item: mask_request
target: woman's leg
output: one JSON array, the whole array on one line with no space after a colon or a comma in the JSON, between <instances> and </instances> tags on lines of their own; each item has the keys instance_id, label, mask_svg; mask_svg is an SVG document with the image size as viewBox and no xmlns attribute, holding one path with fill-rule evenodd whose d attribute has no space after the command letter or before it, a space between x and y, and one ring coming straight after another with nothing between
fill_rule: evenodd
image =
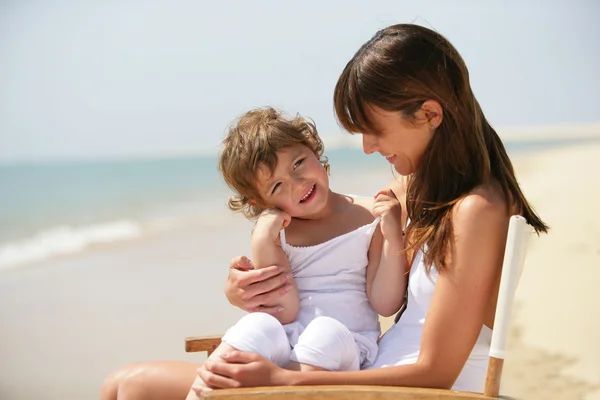
<instances>
[{"instance_id":1,"label":"woman's leg","mask_svg":"<svg viewBox=\"0 0 600 400\"><path fill-rule=\"evenodd\" d=\"M184 400L188 394L191 386L197 374L197 370L201 364L182 362L170 362L152 362L131 364L112 373L105 381L101 390L100 400L135 400L139 399L150 400Z\"/></svg>"},{"instance_id":2,"label":"woman's leg","mask_svg":"<svg viewBox=\"0 0 600 400\"><path fill-rule=\"evenodd\" d=\"M103 385L100 400L122 400L141 399L146 400L161 399L185 400L187 395L192 395L190 391L192 384L202 386L203 382L197 379L197 370L202 364L179 362L153 362L133 364L120 369L109 376ZM284 329L277 319L268 314L262 313L252 313L245 316L235 325L227 331L223 338L223 342L209 358L214 359L220 354L233 348L244 351L258 353L281 366L285 366L289 360L291 348Z\"/></svg>"}]
</instances>

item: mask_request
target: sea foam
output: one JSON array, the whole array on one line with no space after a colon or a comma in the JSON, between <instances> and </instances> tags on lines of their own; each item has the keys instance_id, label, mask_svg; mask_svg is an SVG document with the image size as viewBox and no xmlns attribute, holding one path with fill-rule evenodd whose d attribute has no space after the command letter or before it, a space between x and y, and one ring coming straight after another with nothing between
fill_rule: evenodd
<instances>
[{"instance_id":1,"label":"sea foam","mask_svg":"<svg viewBox=\"0 0 600 400\"><path fill-rule=\"evenodd\" d=\"M136 222L126 220L109 222L80 227L61 226L41 231L31 237L6 243L0 245L0 269L6 269L46 260L58 256L79 253L91 245L111 243L138 238L142 235L142 229Z\"/></svg>"}]
</instances>

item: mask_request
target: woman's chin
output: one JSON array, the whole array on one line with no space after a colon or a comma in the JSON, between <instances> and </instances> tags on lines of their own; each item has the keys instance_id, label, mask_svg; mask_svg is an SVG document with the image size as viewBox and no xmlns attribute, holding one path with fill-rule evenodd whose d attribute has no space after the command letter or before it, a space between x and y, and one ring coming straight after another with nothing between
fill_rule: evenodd
<instances>
[{"instance_id":1,"label":"woman's chin","mask_svg":"<svg viewBox=\"0 0 600 400\"><path fill-rule=\"evenodd\" d=\"M414 163L411 159L407 157L403 157L401 160L397 160L393 165L393 167L398 174L405 176L411 175L412 174L416 171L417 167L417 163Z\"/></svg>"},{"instance_id":2,"label":"woman's chin","mask_svg":"<svg viewBox=\"0 0 600 400\"><path fill-rule=\"evenodd\" d=\"M406 166L398 166L394 165L394 168L397 173L403 176L406 176L411 174L415 171L411 168L407 168Z\"/></svg>"}]
</instances>

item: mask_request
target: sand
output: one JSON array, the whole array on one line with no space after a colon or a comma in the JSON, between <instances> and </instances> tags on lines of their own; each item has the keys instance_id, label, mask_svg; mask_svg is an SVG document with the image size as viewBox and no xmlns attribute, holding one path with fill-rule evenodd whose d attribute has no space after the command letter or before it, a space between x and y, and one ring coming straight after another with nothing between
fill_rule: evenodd
<instances>
[{"instance_id":1,"label":"sand","mask_svg":"<svg viewBox=\"0 0 600 400\"><path fill-rule=\"evenodd\" d=\"M600 143L590 144L549 151L541 155L520 160L516 165L521 183L526 194L541 216L551 227L550 233L535 240L528 255L524 272L516 296L516 307L511 340L512 347L507 361L504 388L510 393L526 399L600 399L600 297L597 286L600 281L600 215L597 210L600 200Z\"/></svg>"},{"instance_id":2,"label":"sand","mask_svg":"<svg viewBox=\"0 0 600 400\"><path fill-rule=\"evenodd\" d=\"M174 231L155 235L145 239L32 266L0 272L0 399L96 399L104 377L112 370L128 362L161 359L202 361L204 356L183 353L184 336L221 333L243 313L228 305L221 291L230 256L248 253L248 225L238 216L232 216L216 227L196 223ZM600 325L598 321L600 298L595 287L600 280L600 216L593 207L600 202L600 144L596 143L548 150L515 159L518 176L528 197L552 229L551 234L534 241L518 291L510 341L511 348L503 377L503 393L521 399L600 399ZM333 187L345 192L371 194L390 178L389 169L383 164L379 170L333 180Z\"/></svg>"}]
</instances>

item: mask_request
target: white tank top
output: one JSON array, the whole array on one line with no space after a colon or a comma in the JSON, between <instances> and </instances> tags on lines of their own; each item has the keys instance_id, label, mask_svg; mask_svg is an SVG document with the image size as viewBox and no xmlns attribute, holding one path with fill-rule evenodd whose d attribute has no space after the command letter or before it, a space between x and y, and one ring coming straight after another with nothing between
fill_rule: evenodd
<instances>
[{"instance_id":1,"label":"white tank top","mask_svg":"<svg viewBox=\"0 0 600 400\"><path fill-rule=\"evenodd\" d=\"M419 252L414 259L409 276L407 306L399 321L382 337L379 343L379 354L375 362L367 368L374 368L415 363L418 359L423 329L426 317L437 281L438 273L436 269L432 267L429 275L427 275L423 258L423 253ZM489 350L492 330L483 325L473 349L464 367L454 385L453 389L466 391L483 392L489 356Z\"/></svg>"},{"instance_id":2,"label":"white tank top","mask_svg":"<svg viewBox=\"0 0 600 400\"><path fill-rule=\"evenodd\" d=\"M366 269L368 262L367 254L373 234L380 219L378 218L371 223L317 245L304 247L293 246L287 243L284 229L280 233L282 248L288 258L299 293L300 301L300 310L296 321L285 326L292 347L297 343L298 337L304 330L308 323L318 316L328 316L341 322L352 332L361 353L361 362L374 362L377 354L377 341L380 334L378 315L371 306L366 295Z\"/></svg>"}]
</instances>

